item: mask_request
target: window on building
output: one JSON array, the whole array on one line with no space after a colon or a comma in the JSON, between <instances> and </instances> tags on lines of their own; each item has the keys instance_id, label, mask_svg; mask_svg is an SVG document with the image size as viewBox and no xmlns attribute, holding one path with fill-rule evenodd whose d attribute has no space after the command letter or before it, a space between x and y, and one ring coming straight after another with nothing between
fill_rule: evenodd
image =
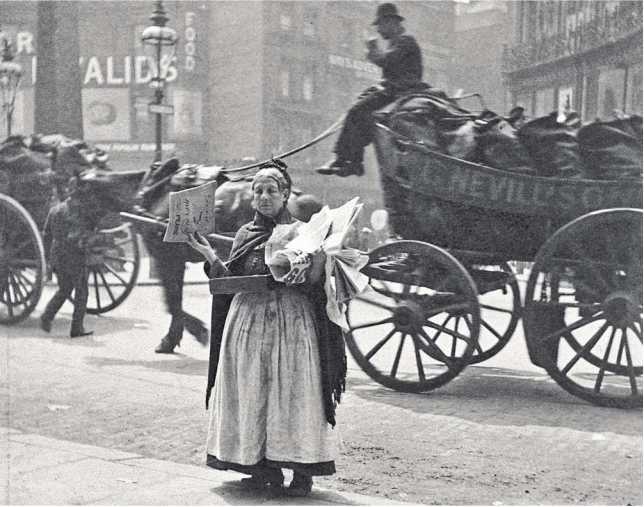
<instances>
[{"instance_id":1,"label":"window on building","mask_svg":"<svg viewBox=\"0 0 644 507\"><path fill-rule=\"evenodd\" d=\"M529 91L524 93L518 93L515 95L514 106L519 106L524 108L525 115L529 116L533 116L532 107L532 95Z\"/></svg>"},{"instance_id":2,"label":"window on building","mask_svg":"<svg viewBox=\"0 0 644 507\"><path fill-rule=\"evenodd\" d=\"M544 116L550 114L554 109L554 88L544 88L536 91L535 98L535 106L534 115L537 117Z\"/></svg>"},{"instance_id":3,"label":"window on building","mask_svg":"<svg viewBox=\"0 0 644 507\"><path fill-rule=\"evenodd\" d=\"M627 90L626 111L627 114L634 114L643 115L643 110L642 98L643 94L642 73L642 63L628 67L628 77Z\"/></svg>"},{"instance_id":4,"label":"window on building","mask_svg":"<svg viewBox=\"0 0 644 507\"><path fill-rule=\"evenodd\" d=\"M303 99L307 101L311 101L313 97L314 90L313 81L313 77L311 74L307 74L303 77L302 84L302 95Z\"/></svg>"},{"instance_id":5,"label":"window on building","mask_svg":"<svg viewBox=\"0 0 644 507\"><path fill-rule=\"evenodd\" d=\"M563 86L559 87L558 91L557 110L560 112L570 111L575 109L574 96L574 86Z\"/></svg>"},{"instance_id":6,"label":"window on building","mask_svg":"<svg viewBox=\"0 0 644 507\"><path fill-rule=\"evenodd\" d=\"M280 86L281 96L285 97L289 97L290 93L290 73L288 69L283 68L280 72Z\"/></svg>"},{"instance_id":7,"label":"window on building","mask_svg":"<svg viewBox=\"0 0 644 507\"><path fill-rule=\"evenodd\" d=\"M537 2L527 2L527 5L525 4L527 8L527 18L526 29L527 33L526 40L531 39L529 38L534 38L534 33L530 34L533 28L531 28L536 26L537 22Z\"/></svg>"},{"instance_id":8,"label":"window on building","mask_svg":"<svg viewBox=\"0 0 644 507\"><path fill-rule=\"evenodd\" d=\"M597 114L603 119L611 119L615 110L621 111L625 110L624 93L626 74L626 68L614 68L604 67L600 70L598 82L598 101Z\"/></svg>"},{"instance_id":9,"label":"window on building","mask_svg":"<svg viewBox=\"0 0 644 507\"><path fill-rule=\"evenodd\" d=\"M305 36L309 37L313 37L317 34L318 13L312 10L305 10L303 17L303 32Z\"/></svg>"}]
</instances>

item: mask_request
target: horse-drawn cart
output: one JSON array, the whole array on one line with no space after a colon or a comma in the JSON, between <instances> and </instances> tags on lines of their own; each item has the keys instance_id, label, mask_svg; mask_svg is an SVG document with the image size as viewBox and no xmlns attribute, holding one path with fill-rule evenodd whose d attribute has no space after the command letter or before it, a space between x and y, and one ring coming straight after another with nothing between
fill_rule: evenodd
<instances>
[{"instance_id":1,"label":"horse-drawn cart","mask_svg":"<svg viewBox=\"0 0 644 507\"><path fill-rule=\"evenodd\" d=\"M18 136L7 140L1 145L0 162L0 325L14 324L27 318L35 308L41 296L47 272L47 262L41 234L49 208L55 200L57 183L68 181L70 174L62 167L52 167L52 161L47 152L31 149ZM136 236L131 230L129 224L122 223L117 214L106 214L104 221L105 227L97 234L90 258L88 312L98 314L112 310L124 301L135 285L139 266L139 246Z\"/></svg>"},{"instance_id":2,"label":"horse-drawn cart","mask_svg":"<svg viewBox=\"0 0 644 507\"><path fill-rule=\"evenodd\" d=\"M370 277L371 290L350 303L347 316L351 330L346 334L347 346L360 367L377 382L399 391L422 392L443 386L469 365L490 358L506 345L522 318L530 359L569 392L598 405L633 408L642 404L642 194L641 180L603 181L538 177L494 169L438 153L382 124L376 124L376 146L386 207L390 210L394 232L405 239L380 246L369 253L370 262L362 271ZM522 304L519 284L508 261L533 262Z\"/></svg>"}]
</instances>

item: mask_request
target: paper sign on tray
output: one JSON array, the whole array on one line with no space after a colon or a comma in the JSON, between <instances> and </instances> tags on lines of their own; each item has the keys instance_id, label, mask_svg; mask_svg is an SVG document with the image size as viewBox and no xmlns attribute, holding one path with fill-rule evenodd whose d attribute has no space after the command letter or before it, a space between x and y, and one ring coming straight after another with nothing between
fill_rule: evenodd
<instances>
[{"instance_id":1,"label":"paper sign on tray","mask_svg":"<svg viewBox=\"0 0 644 507\"><path fill-rule=\"evenodd\" d=\"M196 231L204 235L215 232L215 192L218 184L214 181L193 188L169 193L169 220L163 240L165 242L187 242L189 233Z\"/></svg>"}]
</instances>

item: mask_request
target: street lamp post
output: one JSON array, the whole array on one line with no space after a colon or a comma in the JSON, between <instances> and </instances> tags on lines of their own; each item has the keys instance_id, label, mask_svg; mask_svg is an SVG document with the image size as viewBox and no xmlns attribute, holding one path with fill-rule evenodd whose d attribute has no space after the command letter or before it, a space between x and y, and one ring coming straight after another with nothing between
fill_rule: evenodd
<instances>
[{"instance_id":1,"label":"street lamp post","mask_svg":"<svg viewBox=\"0 0 644 507\"><path fill-rule=\"evenodd\" d=\"M13 61L14 56L11 50L11 45L7 39L2 37L2 53L0 63L0 90L3 115L6 119L7 131L7 137L11 136L12 122L12 118L14 109L16 93L22 74L22 69L21 65Z\"/></svg>"},{"instance_id":2,"label":"street lamp post","mask_svg":"<svg viewBox=\"0 0 644 507\"><path fill-rule=\"evenodd\" d=\"M154 99L148 110L156 115L155 122L155 163L162 160L162 129L163 125L162 116L169 107L163 105L164 90L168 68L172 61L177 41L177 35L175 30L166 26L168 19L161 0L158 0L150 19L154 24L145 28L141 37L142 42L148 50L149 61L154 62L152 66L153 72L150 85L154 90Z\"/></svg>"}]
</instances>

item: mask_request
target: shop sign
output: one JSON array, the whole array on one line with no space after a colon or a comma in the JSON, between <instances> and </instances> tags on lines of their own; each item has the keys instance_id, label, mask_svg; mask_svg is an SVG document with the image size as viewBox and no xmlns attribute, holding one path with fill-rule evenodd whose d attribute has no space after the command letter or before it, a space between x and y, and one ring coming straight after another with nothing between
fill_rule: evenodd
<instances>
[{"instance_id":1,"label":"shop sign","mask_svg":"<svg viewBox=\"0 0 644 507\"><path fill-rule=\"evenodd\" d=\"M157 114L161 114L170 115L174 114L174 109L172 105L166 104L149 104L148 109L150 113Z\"/></svg>"},{"instance_id":2,"label":"shop sign","mask_svg":"<svg viewBox=\"0 0 644 507\"><path fill-rule=\"evenodd\" d=\"M379 68L375 64L368 62L338 55L330 54L329 57L329 65L335 66L353 70L362 74L379 75Z\"/></svg>"},{"instance_id":3,"label":"shop sign","mask_svg":"<svg viewBox=\"0 0 644 507\"><path fill-rule=\"evenodd\" d=\"M95 143L95 146L100 149L107 152L154 152L157 146L153 143ZM162 151L173 152L176 148L176 143L162 143Z\"/></svg>"}]
</instances>

